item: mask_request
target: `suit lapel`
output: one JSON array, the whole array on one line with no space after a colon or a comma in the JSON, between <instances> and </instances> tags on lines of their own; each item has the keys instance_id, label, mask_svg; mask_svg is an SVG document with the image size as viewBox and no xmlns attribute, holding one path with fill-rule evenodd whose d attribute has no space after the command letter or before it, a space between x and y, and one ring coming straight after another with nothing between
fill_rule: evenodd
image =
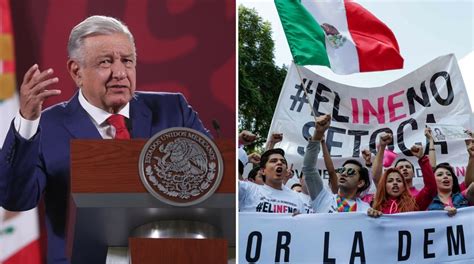
<instances>
[{"instance_id":1,"label":"suit lapel","mask_svg":"<svg viewBox=\"0 0 474 264\"><path fill-rule=\"evenodd\" d=\"M87 113L82 107L79 102L78 97L78 91L74 96L68 103L66 107L66 117L64 120L64 124L65 126L73 136L73 138L88 139L100 139L102 138L100 134Z\"/></svg>"},{"instance_id":2,"label":"suit lapel","mask_svg":"<svg viewBox=\"0 0 474 264\"><path fill-rule=\"evenodd\" d=\"M132 123L132 138L144 138L146 139L151 137L151 127L152 119L151 121L152 115L151 110L147 107L145 103L138 99L138 95L130 101L130 116Z\"/></svg>"}]
</instances>

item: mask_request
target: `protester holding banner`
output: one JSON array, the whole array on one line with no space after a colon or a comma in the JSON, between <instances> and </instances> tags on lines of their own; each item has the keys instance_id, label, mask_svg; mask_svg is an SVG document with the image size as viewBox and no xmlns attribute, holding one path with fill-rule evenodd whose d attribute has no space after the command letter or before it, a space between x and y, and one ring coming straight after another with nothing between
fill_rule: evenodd
<instances>
[{"instance_id":1,"label":"protester holding banner","mask_svg":"<svg viewBox=\"0 0 474 264\"><path fill-rule=\"evenodd\" d=\"M418 162L423 174L424 187L420 190L416 196L412 196L408 190L406 180L398 169L394 168L390 168L383 174L378 183L377 190L372 209L368 209L368 214L375 217L381 215L378 213L390 214L403 212L418 211L426 210L431 201L436 194L436 185L432 169L431 168L428 157L424 155L422 146L418 145L413 145L411 149L412 154L418 158Z\"/></svg>"},{"instance_id":2,"label":"protester holding banner","mask_svg":"<svg viewBox=\"0 0 474 264\"><path fill-rule=\"evenodd\" d=\"M338 193L334 194L323 187L324 184L316 167L317 163L317 159L320 149L320 142L325 132L329 127L331 119L331 115L322 115L317 118L316 123L316 128L312 138L309 142L307 148L304 158L302 171L312 200L312 207L316 213L350 212L357 211L366 212L370 206L359 198L359 194L370 186L370 181L367 169L359 162L355 160L346 160L343 165L338 171Z\"/></svg>"},{"instance_id":3,"label":"protester holding banner","mask_svg":"<svg viewBox=\"0 0 474 264\"><path fill-rule=\"evenodd\" d=\"M384 173L379 181L375 198L371 209L370 207L367 212L369 216L378 217L383 214L391 214L405 212L416 211L418 207L414 198L408 191L405 178L401 175L400 171L394 168L389 168Z\"/></svg>"},{"instance_id":4,"label":"protester holding banner","mask_svg":"<svg viewBox=\"0 0 474 264\"><path fill-rule=\"evenodd\" d=\"M259 185L246 181L239 181L239 208L240 212L252 212L275 213L292 213L303 212L304 208L301 200L297 193L288 188L283 185L283 181L287 173L287 162L284 156L285 154L282 149L277 148L266 151L262 155L260 161L260 165L265 181L265 185Z\"/></svg>"},{"instance_id":5,"label":"protester holding banner","mask_svg":"<svg viewBox=\"0 0 474 264\"><path fill-rule=\"evenodd\" d=\"M474 185L472 182L469 186L464 192L461 192L457 178L452 167L447 163L439 163L436 167L434 172L437 186L437 195L433 199L431 203L428 207L428 210L447 210L449 215L453 215L456 214L456 209L466 207L470 204L474 204Z\"/></svg>"}]
</instances>

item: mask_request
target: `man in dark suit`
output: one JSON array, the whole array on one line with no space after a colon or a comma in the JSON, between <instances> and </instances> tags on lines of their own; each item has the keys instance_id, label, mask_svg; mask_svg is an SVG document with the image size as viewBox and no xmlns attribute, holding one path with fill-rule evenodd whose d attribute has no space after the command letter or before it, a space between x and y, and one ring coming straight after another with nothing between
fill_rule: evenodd
<instances>
[{"instance_id":1,"label":"man in dark suit","mask_svg":"<svg viewBox=\"0 0 474 264\"><path fill-rule=\"evenodd\" d=\"M44 99L60 94L60 90L54 89L54 84L58 83L58 78L53 77L53 69L40 71L38 65L32 66L25 75L21 86L20 97L20 110L12 123L0 153L0 205L8 210L17 211L27 210L36 206L43 194L46 206L46 222L48 233L48 263L68 263L65 252L65 227L70 168L70 139L150 138L153 134L170 127L187 127L195 129L209 136L198 117L181 94L161 93L136 93L136 54L133 36L125 25L114 18L101 16L91 16L72 29L68 44L69 59L67 64L69 72L79 89L77 93L68 101L41 111Z\"/></svg>"}]
</instances>

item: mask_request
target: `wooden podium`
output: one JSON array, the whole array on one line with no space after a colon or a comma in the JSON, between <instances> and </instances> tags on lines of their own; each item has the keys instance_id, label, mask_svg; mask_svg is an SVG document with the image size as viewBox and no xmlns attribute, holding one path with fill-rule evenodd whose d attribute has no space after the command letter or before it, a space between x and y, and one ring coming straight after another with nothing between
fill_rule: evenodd
<instances>
[{"instance_id":1,"label":"wooden podium","mask_svg":"<svg viewBox=\"0 0 474 264\"><path fill-rule=\"evenodd\" d=\"M175 207L159 201L147 192L140 179L138 168L138 159L146 140L72 140L71 145L71 168L70 191L67 232L67 249L72 263L105 263L107 248L111 246L128 246L132 261L140 258L140 263L158 263L160 257L166 260L170 256L184 252L193 258L175 258L171 263L201 263L202 259L210 260L205 252L211 252L218 260L205 263L221 263L223 252L226 257L223 263L227 263L227 247L235 247L235 145L233 140L219 140L215 141L223 157L224 163L224 172L220 185L214 194L202 203L187 207ZM210 224L221 230L223 239L204 239L200 242L187 239L147 239L129 238L133 229L147 223L167 220L181 220L202 222ZM167 247L176 250L169 252L157 249ZM145 262L149 258L154 258L149 262Z\"/></svg>"}]
</instances>

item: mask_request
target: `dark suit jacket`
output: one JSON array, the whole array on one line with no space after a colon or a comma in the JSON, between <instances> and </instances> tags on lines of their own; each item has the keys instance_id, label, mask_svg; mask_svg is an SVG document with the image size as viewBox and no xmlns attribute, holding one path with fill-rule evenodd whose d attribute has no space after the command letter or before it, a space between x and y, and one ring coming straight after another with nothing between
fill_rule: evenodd
<instances>
[{"instance_id":1,"label":"dark suit jacket","mask_svg":"<svg viewBox=\"0 0 474 264\"><path fill-rule=\"evenodd\" d=\"M67 263L65 247L65 224L70 175L70 139L101 139L99 132L90 119L86 111L80 106L77 93L69 102L60 103L43 111L38 132L31 140L24 140L16 131L12 122L3 147L0 151L0 205L8 210L17 211L27 210L36 207L43 194L46 207L46 222L48 234L48 263ZM181 94L163 93L137 93L130 103L131 138L149 138L156 133L164 129L172 127L186 127L195 129L209 136L208 132L203 126L196 112L193 111Z\"/></svg>"}]
</instances>

